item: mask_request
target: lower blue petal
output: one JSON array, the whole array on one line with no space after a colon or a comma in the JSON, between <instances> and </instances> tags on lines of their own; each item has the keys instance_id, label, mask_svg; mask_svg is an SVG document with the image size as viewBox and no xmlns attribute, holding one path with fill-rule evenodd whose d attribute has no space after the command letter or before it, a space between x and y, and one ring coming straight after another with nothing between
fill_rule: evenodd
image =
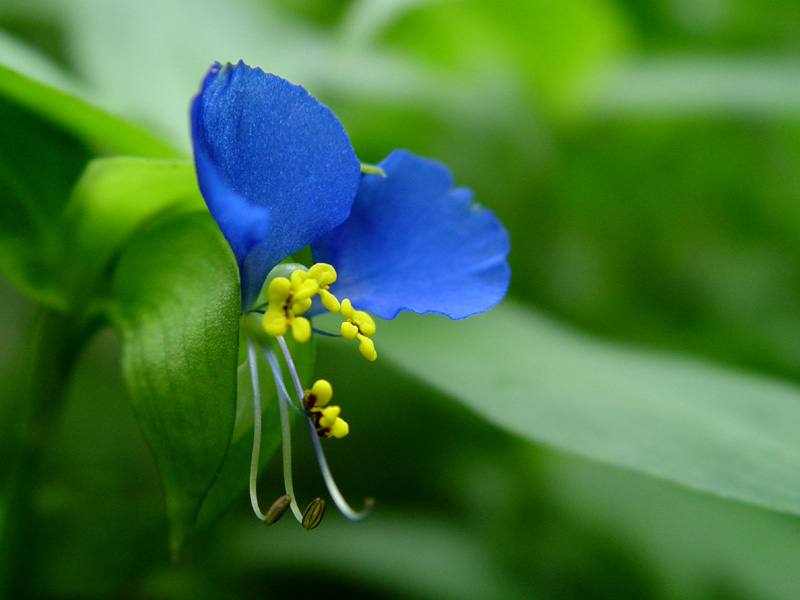
<instances>
[{"instance_id":1,"label":"lower blue petal","mask_svg":"<svg viewBox=\"0 0 800 600\"><path fill-rule=\"evenodd\" d=\"M511 276L506 258L510 246L507 231L492 212L475 204L471 190L464 188L452 189L452 178L447 168L437 162L396 149L379 165L387 175L364 175L349 219L312 245L314 261L331 263L336 268L339 279L330 289L340 298L350 298L354 306L386 319L394 318L400 310L441 313L455 319L466 317L486 310L497 303L506 293Z\"/></svg>"},{"instance_id":2,"label":"lower blue petal","mask_svg":"<svg viewBox=\"0 0 800 600\"><path fill-rule=\"evenodd\" d=\"M191 121L196 166L200 188L209 209L234 252L240 267L244 307L253 301L270 269L284 258L307 245L347 219L360 179L360 164L340 123L330 110L311 96L304 88L240 62L236 65L213 65L192 104Z\"/></svg>"}]
</instances>

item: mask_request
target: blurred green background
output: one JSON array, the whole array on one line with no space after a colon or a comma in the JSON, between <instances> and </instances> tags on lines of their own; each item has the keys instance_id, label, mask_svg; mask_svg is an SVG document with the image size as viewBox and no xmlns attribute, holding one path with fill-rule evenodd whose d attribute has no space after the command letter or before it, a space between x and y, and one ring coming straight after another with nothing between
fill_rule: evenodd
<instances>
[{"instance_id":1,"label":"blurred green background","mask_svg":"<svg viewBox=\"0 0 800 600\"><path fill-rule=\"evenodd\" d=\"M376 162L397 146L444 161L511 230L512 295L592 334L645 347L672 350L796 381L800 375L800 3L774 0L364 0L172 0L4 0L0 8L0 49L3 63L69 89L115 113L133 118L188 154L188 104L210 62L243 59L305 86L339 115L363 161ZM266 531L253 519L245 498L219 523L193 541L175 565L168 559L163 503L152 461L132 419L119 369L119 343L106 332L83 355L35 499L36 534L23 549L27 583L14 598L303 598L319 594L356 598L515 598L791 599L800 589L800 520L702 494L517 440L381 362L368 370L320 342L317 372L343 374L336 388L354 432L344 443L331 445L329 459L348 497L377 496L378 505L368 521L351 525L331 510L321 528L308 534L287 520ZM33 309L30 300L3 284L0 371L4 421L11 424L24 378ZM320 485L313 456L300 449L296 487L312 496ZM261 480L265 498L283 493L276 465Z\"/></svg>"}]
</instances>

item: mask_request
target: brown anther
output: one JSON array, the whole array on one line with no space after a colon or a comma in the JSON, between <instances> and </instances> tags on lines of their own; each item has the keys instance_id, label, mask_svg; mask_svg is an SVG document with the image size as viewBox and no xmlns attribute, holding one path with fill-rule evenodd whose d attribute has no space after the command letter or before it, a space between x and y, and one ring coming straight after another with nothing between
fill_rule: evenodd
<instances>
[{"instance_id":1,"label":"brown anther","mask_svg":"<svg viewBox=\"0 0 800 600\"><path fill-rule=\"evenodd\" d=\"M321 498L318 497L311 501L303 514L302 521L302 526L308 530L312 530L319 525L324 515L325 507L325 501Z\"/></svg>"},{"instance_id":2,"label":"brown anther","mask_svg":"<svg viewBox=\"0 0 800 600\"><path fill-rule=\"evenodd\" d=\"M267 511L264 520L264 524L268 526L278 521L284 514L291 503L291 498L287 493L277 499L270 507Z\"/></svg>"}]
</instances>

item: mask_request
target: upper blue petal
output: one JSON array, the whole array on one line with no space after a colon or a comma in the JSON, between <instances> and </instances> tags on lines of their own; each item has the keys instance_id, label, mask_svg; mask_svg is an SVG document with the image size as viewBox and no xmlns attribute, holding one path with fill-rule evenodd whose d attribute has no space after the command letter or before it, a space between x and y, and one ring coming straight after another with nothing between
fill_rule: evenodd
<instances>
[{"instance_id":1,"label":"upper blue petal","mask_svg":"<svg viewBox=\"0 0 800 600\"><path fill-rule=\"evenodd\" d=\"M510 269L505 257L509 250L509 238L506 230L492 212L475 204L471 190L464 188L452 189L452 178L447 168L432 160L416 156L407 151L395 150L379 164L387 176L364 175L349 219L312 245L314 261L331 263L337 271L338 280L330 289L340 298L349 298L356 308L369 311L382 318L391 319L401 310L442 313L456 320L489 309L503 297L509 284Z\"/></svg>"},{"instance_id":2,"label":"upper blue petal","mask_svg":"<svg viewBox=\"0 0 800 600\"><path fill-rule=\"evenodd\" d=\"M302 87L239 62L236 66L215 64L208 73L191 107L191 124L198 184L210 211L233 250L240 267L243 305L248 306L255 299L269 270L280 261L338 225L347 218L360 181L360 164L342 126L330 109L317 101Z\"/></svg>"}]
</instances>

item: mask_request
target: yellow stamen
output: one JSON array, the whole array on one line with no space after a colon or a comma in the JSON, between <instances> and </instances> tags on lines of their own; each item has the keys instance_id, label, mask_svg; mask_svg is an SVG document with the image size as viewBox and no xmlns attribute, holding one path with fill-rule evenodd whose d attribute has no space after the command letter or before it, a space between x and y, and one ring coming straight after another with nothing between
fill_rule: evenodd
<instances>
[{"instance_id":1,"label":"yellow stamen","mask_svg":"<svg viewBox=\"0 0 800 600\"><path fill-rule=\"evenodd\" d=\"M342 336L348 339L354 339L359 332L358 327L349 321L344 321L341 325L340 331Z\"/></svg>"},{"instance_id":2,"label":"yellow stamen","mask_svg":"<svg viewBox=\"0 0 800 600\"><path fill-rule=\"evenodd\" d=\"M339 312L340 308L340 304L338 300L329 290L329 286L337 280L337 274L333 266L326 263L317 263L311 266L307 273L308 277L316 281L319 286L319 294L321 302L326 309L331 312Z\"/></svg>"},{"instance_id":3,"label":"yellow stamen","mask_svg":"<svg viewBox=\"0 0 800 600\"><path fill-rule=\"evenodd\" d=\"M321 287L326 287L335 282L337 278L337 274L333 266L326 263L317 263L312 265L307 272L309 278L316 280Z\"/></svg>"},{"instance_id":4,"label":"yellow stamen","mask_svg":"<svg viewBox=\"0 0 800 600\"><path fill-rule=\"evenodd\" d=\"M360 341L359 346L359 351L367 360L371 361L375 361L377 358L377 352L376 352L373 340L372 340L364 335L358 333L357 337Z\"/></svg>"},{"instance_id":5,"label":"yellow stamen","mask_svg":"<svg viewBox=\"0 0 800 600\"><path fill-rule=\"evenodd\" d=\"M292 311L295 315L299 315L304 313L311 307L312 303L311 298L306 298L295 301L292 306Z\"/></svg>"},{"instance_id":6,"label":"yellow stamen","mask_svg":"<svg viewBox=\"0 0 800 600\"><path fill-rule=\"evenodd\" d=\"M291 295L291 284L288 279L281 277L277 277L271 281L268 290L268 296L269 304L263 316L262 323L264 329L267 334L275 336L282 335L286 333L288 327L291 323L291 312L287 304Z\"/></svg>"},{"instance_id":7,"label":"yellow stamen","mask_svg":"<svg viewBox=\"0 0 800 600\"><path fill-rule=\"evenodd\" d=\"M325 380L317 380L310 390L305 390L303 401L304 407L314 421L318 433L327 437L341 438L349 434L349 425L340 417L341 409L338 405L326 406L333 396L332 384Z\"/></svg>"},{"instance_id":8,"label":"yellow stamen","mask_svg":"<svg viewBox=\"0 0 800 600\"><path fill-rule=\"evenodd\" d=\"M340 312L345 319L342 323L340 330L343 337L350 339L359 339L359 351L364 357L371 361L376 360L377 356L373 341L368 337L374 335L376 328L374 320L365 312L354 309L349 299L342 299Z\"/></svg>"},{"instance_id":9,"label":"yellow stamen","mask_svg":"<svg viewBox=\"0 0 800 600\"><path fill-rule=\"evenodd\" d=\"M303 269L295 269L288 278L284 277L276 277L270 282L267 293L268 305L262 320L263 328L268 335L279 336L285 335L290 326L292 329L292 336L298 342L304 342L311 338L311 325L309 320L299 316L309 310L312 305L312 299L320 290L320 284Z\"/></svg>"},{"instance_id":10,"label":"yellow stamen","mask_svg":"<svg viewBox=\"0 0 800 600\"><path fill-rule=\"evenodd\" d=\"M324 406L332 399L333 392L331 384L326 380L320 379L313 384L310 391L316 398L315 406Z\"/></svg>"},{"instance_id":11,"label":"yellow stamen","mask_svg":"<svg viewBox=\"0 0 800 600\"><path fill-rule=\"evenodd\" d=\"M318 293L319 289L319 285L315 280L308 279L297 285L293 295L294 301L308 300ZM293 288L295 287L293 283Z\"/></svg>"},{"instance_id":12,"label":"yellow stamen","mask_svg":"<svg viewBox=\"0 0 800 600\"><path fill-rule=\"evenodd\" d=\"M292 328L292 337L299 343L307 342L311 336L311 324L309 320L303 317L294 317L291 322Z\"/></svg>"},{"instance_id":13,"label":"yellow stamen","mask_svg":"<svg viewBox=\"0 0 800 600\"><path fill-rule=\"evenodd\" d=\"M320 299L324 307L329 311L333 313L339 312L340 308L340 304L338 299L331 293L326 289L320 288L319 293Z\"/></svg>"},{"instance_id":14,"label":"yellow stamen","mask_svg":"<svg viewBox=\"0 0 800 600\"><path fill-rule=\"evenodd\" d=\"M344 318L340 328L342 336L349 339L359 339L359 352L370 361L376 360L377 354L373 341L369 338L376 333L375 321L366 312L354 309L349 299L345 299L340 302L329 290L329 286L337 280L337 273L333 266L325 263L316 263L307 270L300 268L293 270L288 277L277 276L270 282L267 293L268 304L262 319L263 327L267 334L275 336L283 336L291 326L293 338L298 342L304 342L310 339L312 331L310 321L300 316L311 308L313 297L318 295L324 307L331 312L340 312Z\"/></svg>"},{"instance_id":15,"label":"yellow stamen","mask_svg":"<svg viewBox=\"0 0 800 600\"><path fill-rule=\"evenodd\" d=\"M349 426L347 422L338 417L328 430L327 437L333 437L339 439L344 437L349 434Z\"/></svg>"},{"instance_id":16,"label":"yellow stamen","mask_svg":"<svg viewBox=\"0 0 800 600\"><path fill-rule=\"evenodd\" d=\"M332 406L324 407L319 410L320 417L318 423L320 427L327 428L331 426L338 419L342 409L338 406L334 405Z\"/></svg>"}]
</instances>

